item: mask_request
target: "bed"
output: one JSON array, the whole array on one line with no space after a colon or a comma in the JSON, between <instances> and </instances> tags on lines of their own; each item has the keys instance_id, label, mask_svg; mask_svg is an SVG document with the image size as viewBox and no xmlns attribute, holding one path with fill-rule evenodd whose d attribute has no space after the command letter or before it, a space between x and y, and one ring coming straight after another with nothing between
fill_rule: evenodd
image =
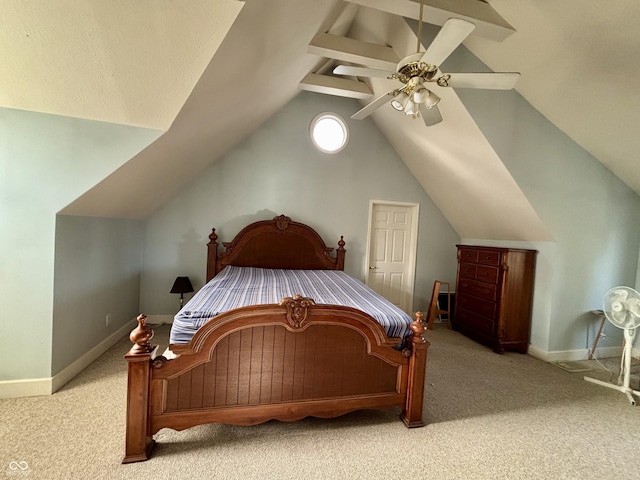
<instances>
[{"instance_id":1,"label":"bed","mask_svg":"<svg viewBox=\"0 0 640 480\"><path fill-rule=\"evenodd\" d=\"M132 348L126 355L128 370L125 463L148 460L155 443L153 435L163 428L182 430L208 422L250 426L271 420L294 421L307 417L333 418L355 410L401 408L400 418L408 428L423 426L422 410L428 343L423 337L425 329L420 311L401 331L382 324L377 311L370 314L351 305L351 298L361 294L347 290L347 298L318 301L300 292L306 286L295 283L288 294L274 303L250 304L219 313L214 306L212 318L200 320L193 332L172 332L171 355L158 355L158 346L152 344L153 332L144 314L138 315L138 326L131 332ZM323 279L344 276L345 241L340 237L337 249L329 248L313 228L281 215L271 220L252 223L241 230L231 242L223 242L220 254L215 228L209 237L207 261L207 285L236 272L241 276L249 272L291 271L298 276L302 270ZM198 293L180 310L189 312Z\"/></svg>"}]
</instances>

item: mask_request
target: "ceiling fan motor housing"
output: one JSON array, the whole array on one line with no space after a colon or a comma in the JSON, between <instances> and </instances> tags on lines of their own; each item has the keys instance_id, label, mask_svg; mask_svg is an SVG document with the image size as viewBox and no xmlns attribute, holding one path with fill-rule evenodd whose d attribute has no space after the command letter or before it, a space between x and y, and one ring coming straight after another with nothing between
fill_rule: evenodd
<instances>
[{"instance_id":1,"label":"ceiling fan motor housing","mask_svg":"<svg viewBox=\"0 0 640 480\"><path fill-rule=\"evenodd\" d=\"M438 70L437 66L420 61L424 53L417 53L404 58L397 66L397 78L402 82L406 84L414 77L420 77L429 82L436 74Z\"/></svg>"}]
</instances>

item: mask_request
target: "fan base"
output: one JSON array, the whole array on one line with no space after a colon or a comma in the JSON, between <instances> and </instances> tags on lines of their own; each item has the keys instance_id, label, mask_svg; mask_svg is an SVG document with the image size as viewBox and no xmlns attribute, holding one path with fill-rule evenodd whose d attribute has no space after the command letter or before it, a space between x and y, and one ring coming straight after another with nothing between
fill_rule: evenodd
<instances>
[{"instance_id":1,"label":"fan base","mask_svg":"<svg viewBox=\"0 0 640 480\"><path fill-rule=\"evenodd\" d=\"M631 405L636 406L636 401L632 395L640 396L640 391L636 391L627 386L620 386L588 377L584 376L584 380L593 383L613 389L617 390L623 393L625 393L631 404Z\"/></svg>"}]
</instances>

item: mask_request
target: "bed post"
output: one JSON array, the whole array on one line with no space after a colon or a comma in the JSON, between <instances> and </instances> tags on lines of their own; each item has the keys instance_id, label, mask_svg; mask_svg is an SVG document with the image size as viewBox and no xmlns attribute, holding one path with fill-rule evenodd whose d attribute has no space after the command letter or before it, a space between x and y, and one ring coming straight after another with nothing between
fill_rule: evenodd
<instances>
[{"instance_id":1,"label":"bed post","mask_svg":"<svg viewBox=\"0 0 640 480\"><path fill-rule=\"evenodd\" d=\"M344 248L345 243L343 239L342 235L338 243L339 247L336 251L336 266L338 270L344 270L344 266L345 256L346 251Z\"/></svg>"},{"instance_id":2,"label":"bed post","mask_svg":"<svg viewBox=\"0 0 640 480\"><path fill-rule=\"evenodd\" d=\"M406 405L401 414L401 418L408 428L425 426L422 417L427 355L427 350L430 344L424 339L423 335L425 328L423 321L423 314L420 312L416 312L416 319L410 326L413 333L408 339L410 346L407 353L409 356L409 367Z\"/></svg>"},{"instance_id":3,"label":"bed post","mask_svg":"<svg viewBox=\"0 0 640 480\"><path fill-rule=\"evenodd\" d=\"M210 241L207 245L207 261L206 282L212 279L217 273L216 269L217 267L217 253L218 245L217 240L218 236L215 232L215 228L212 228L212 232L209 236Z\"/></svg>"},{"instance_id":4,"label":"bed post","mask_svg":"<svg viewBox=\"0 0 640 480\"><path fill-rule=\"evenodd\" d=\"M147 460L155 443L150 432L149 418L150 414L149 407L150 382L151 378L152 356L155 349L149 342L153 336L153 330L145 323L147 316L141 313L137 318L138 326L131 332L130 337L134 345L125 357L128 363L128 380L126 426L126 437L125 456L121 463L128 463Z\"/></svg>"}]
</instances>

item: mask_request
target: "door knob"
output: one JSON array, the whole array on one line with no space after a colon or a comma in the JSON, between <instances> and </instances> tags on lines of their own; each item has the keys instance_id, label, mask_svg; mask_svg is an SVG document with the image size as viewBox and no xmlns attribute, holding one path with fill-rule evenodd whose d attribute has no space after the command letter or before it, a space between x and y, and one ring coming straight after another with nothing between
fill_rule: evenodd
<instances>
[{"instance_id":1,"label":"door knob","mask_svg":"<svg viewBox=\"0 0 640 480\"><path fill-rule=\"evenodd\" d=\"M377 269L377 267L373 266L370 265L369 268L370 270Z\"/></svg>"}]
</instances>

